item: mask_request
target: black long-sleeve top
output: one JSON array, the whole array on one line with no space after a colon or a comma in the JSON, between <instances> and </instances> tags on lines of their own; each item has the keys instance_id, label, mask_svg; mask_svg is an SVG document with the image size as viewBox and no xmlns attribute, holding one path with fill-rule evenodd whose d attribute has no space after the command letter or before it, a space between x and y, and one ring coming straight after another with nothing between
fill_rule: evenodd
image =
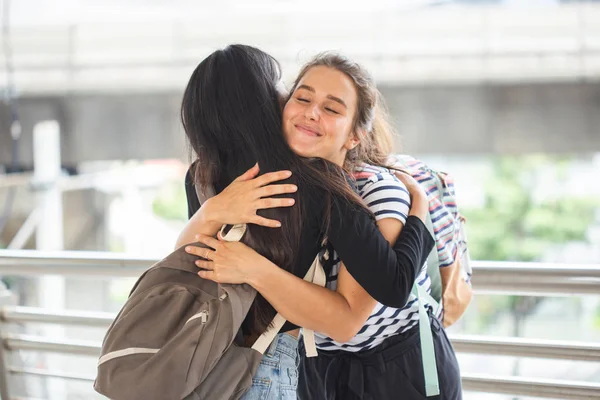
<instances>
[{"instance_id":1,"label":"black long-sleeve top","mask_svg":"<svg viewBox=\"0 0 600 400\"><path fill-rule=\"evenodd\" d=\"M328 241L334 248L350 274L375 300L389 307L402 308L408 300L413 284L435 243L422 221L418 217L410 216L397 240L393 246L383 237L367 210L351 204L343 199L333 202L328 233ZM315 202L306 209L311 211L306 215L301 234L299 253L296 259L299 266L293 270L300 278L304 277L321 248L323 238L322 225L325 202L317 200L324 197L311 196L309 201ZM188 169L185 182L189 218L202 206L197 197L192 177ZM217 192L225 186L216 185Z\"/></svg>"}]
</instances>

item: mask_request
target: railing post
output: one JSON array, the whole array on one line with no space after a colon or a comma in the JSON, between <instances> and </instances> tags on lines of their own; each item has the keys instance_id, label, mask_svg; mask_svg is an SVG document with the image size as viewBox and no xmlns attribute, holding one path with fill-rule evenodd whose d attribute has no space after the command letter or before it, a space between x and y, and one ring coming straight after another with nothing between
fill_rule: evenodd
<instances>
[{"instance_id":1,"label":"railing post","mask_svg":"<svg viewBox=\"0 0 600 400\"><path fill-rule=\"evenodd\" d=\"M10 382L9 369L9 361L6 355L6 348L2 333L5 330L3 325L0 321L0 400L10 400L10 389L12 386ZM0 313L2 312L2 308L10 303L11 303L11 293L0 280Z\"/></svg>"},{"instance_id":2,"label":"railing post","mask_svg":"<svg viewBox=\"0 0 600 400\"><path fill-rule=\"evenodd\" d=\"M8 365L6 361L5 352L4 340L0 337L0 400L10 400L9 391L9 386Z\"/></svg>"}]
</instances>

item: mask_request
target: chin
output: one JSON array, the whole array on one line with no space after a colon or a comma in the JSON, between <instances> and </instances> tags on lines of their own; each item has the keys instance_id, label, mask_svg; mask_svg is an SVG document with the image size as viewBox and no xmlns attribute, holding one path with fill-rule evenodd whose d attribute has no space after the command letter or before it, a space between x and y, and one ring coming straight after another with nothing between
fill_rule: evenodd
<instances>
[{"instance_id":1,"label":"chin","mask_svg":"<svg viewBox=\"0 0 600 400\"><path fill-rule=\"evenodd\" d=\"M315 153L311 148L307 147L308 146L290 144L290 147L295 154L302 157L316 157Z\"/></svg>"}]
</instances>

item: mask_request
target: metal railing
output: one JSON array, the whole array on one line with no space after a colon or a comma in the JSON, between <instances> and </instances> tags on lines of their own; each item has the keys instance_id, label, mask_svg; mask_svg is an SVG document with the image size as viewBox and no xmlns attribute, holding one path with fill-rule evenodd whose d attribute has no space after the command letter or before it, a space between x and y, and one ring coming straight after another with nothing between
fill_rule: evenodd
<instances>
[{"instance_id":1,"label":"metal railing","mask_svg":"<svg viewBox=\"0 0 600 400\"><path fill-rule=\"evenodd\" d=\"M518 293L540 295L600 295L600 266L517 263L474 262L474 284L478 291L489 293ZM62 252L10 251L1 250L0 255L0 275L16 275L21 276L47 274L78 276L123 277L136 277L156 261L117 254L80 252ZM450 338L457 352L478 354L594 362L600 364L600 343L588 343L569 341L557 341L460 335L455 335ZM600 399L600 384L595 383L515 377L503 377L474 374L462 374L464 390L559 399ZM39 308L12 306L5 306L0 311L0 323L44 323L106 328L116 316L112 313L71 311L52 312ZM34 351L99 357L100 342L80 340L67 340L20 334L6 334L1 335L0 359L3 351ZM6 373L0 379L8 380L8 374L60 378L79 381L93 381L93 377L47 370L6 365Z\"/></svg>"},{"instance_id":2,"label":"metal railing","mask_svg":"<svg viewBox=\"0 0 600 400\"><path fill-rule=\"evenodd\" d=\"M573 264L567 265L544 263L474 261L474 288L477 293L572 296L587 294L591 295L600 294L600 265ZM51 252L32 250L0 250L0 275L35 276L50 274L69 276L117 277L137 277L158 259L141 257L117 253L70 251Z\"/></svg>"}]
</instances>

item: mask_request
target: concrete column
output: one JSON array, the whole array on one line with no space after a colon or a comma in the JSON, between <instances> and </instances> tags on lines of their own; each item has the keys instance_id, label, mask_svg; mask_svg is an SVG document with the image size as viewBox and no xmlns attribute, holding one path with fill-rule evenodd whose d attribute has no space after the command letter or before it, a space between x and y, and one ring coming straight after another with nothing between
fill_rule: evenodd
<instances>
[{"instance_id":1,"label":"concrete column","mask_svg":"<svg viewBox=\"0 0 600 400\"><path fill-rule=\"evenodd\" d=\"M37 249L41 251L55 251L62 250L64 246L62 193L57 185L61 172L60 127L57 121L42 121L35 125L33 133L34 173L33 182L37 192L36 199L40 210L40 218L36 233L36 241ZM65 308L65 277L48 275L39 277L38 292L39 306L51 310L60 310ZM47 378L47 393L43 394L45 398L52 400L66 399L66 381L56 378ZM50 354L45 357L46 367L53 372L60 372L63 368L63 356ZM53 338L64 338L64 328L60 326L45 326L40 334Z\"/></svg>"}]
</instances>

